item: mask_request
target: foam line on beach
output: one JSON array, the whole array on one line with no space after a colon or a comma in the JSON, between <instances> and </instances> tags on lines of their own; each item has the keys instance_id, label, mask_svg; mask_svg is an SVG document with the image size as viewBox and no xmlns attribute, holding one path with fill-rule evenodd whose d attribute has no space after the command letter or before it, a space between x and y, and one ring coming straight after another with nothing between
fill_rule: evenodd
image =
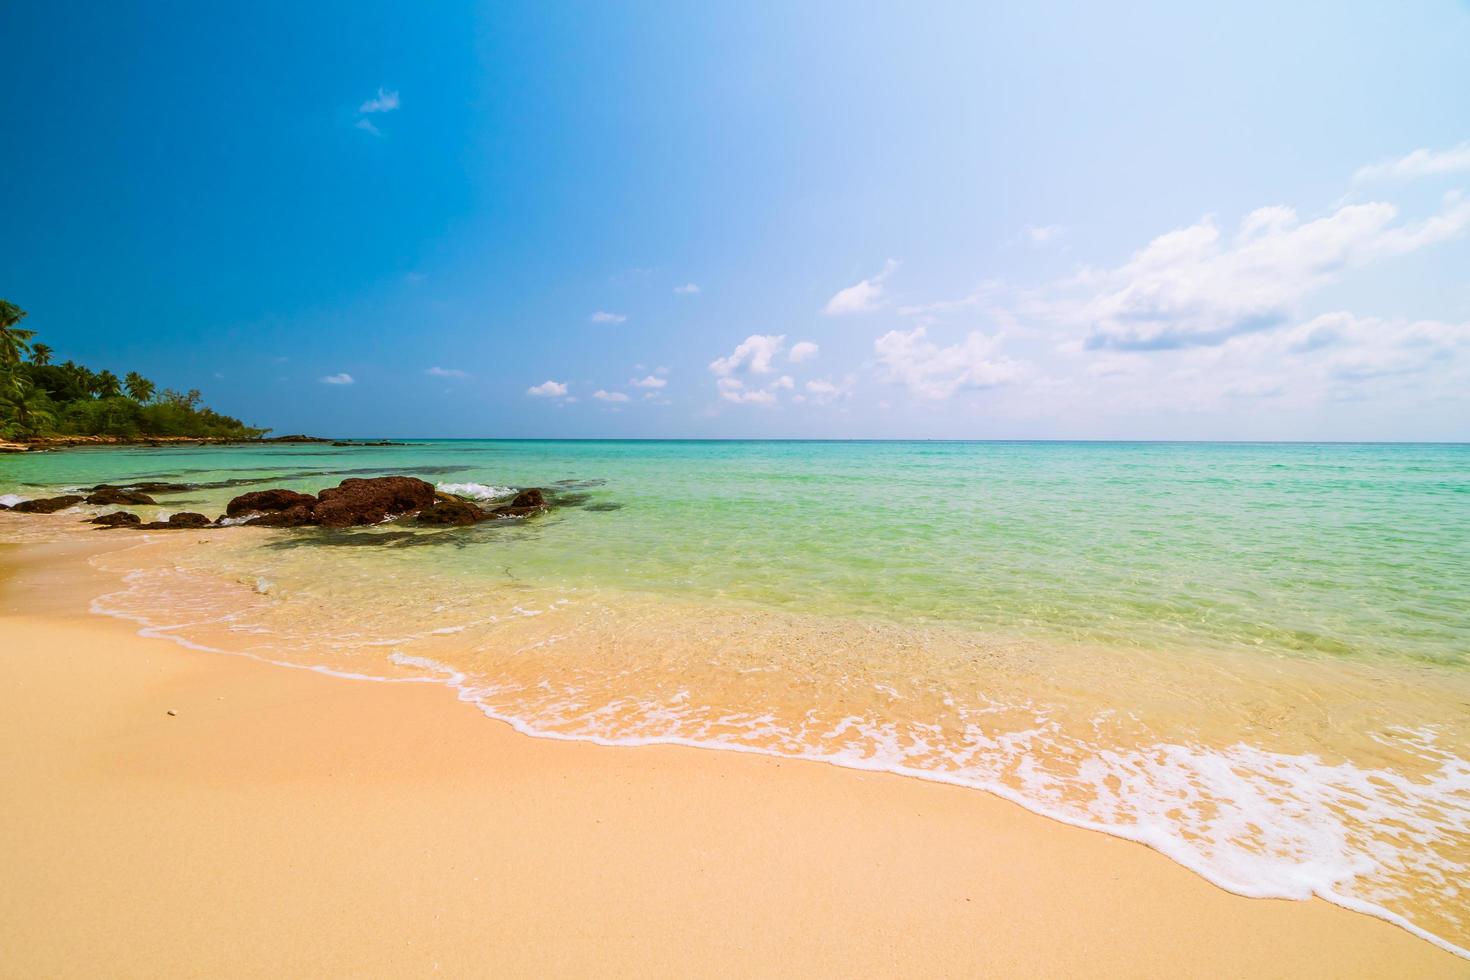
<instances>
[{"instance_id":1,"label":"foam line on beach","mask_svg":"<svg viewBox=\"0 0 1470 980\"><path fill-rule=\"evenodd\" d=\"M1470 951L1417 925L1401 915L1372 902L1338 892L1324 882L1325 869L1318 868L1318 875L1294 873L1295 886L1251 884L1209 865L1175 835L1156 825L1129 827L1086 819L1052 806L1004 784L956 773L917 768L889 758L863 756L851 752L781 751L776 748L667 734L612 736L586 732L570 733L539 728L533 720L496 709L484 699L497 691L493 685L473 684L465 673L433 659L394 651L387 659L396 666L426 671L428 675L389 677L315 664L298 663L198 643L172 631L187 628L191 623L154 624L145 617L108 606L107 600L124 594L125 590L96 597L89 606L94 613L124 620L137 625L140 636L170 640L190 650L241 657L276 666L291 668L344 679L385 683L441 684L453 691L459 701L472 705L488 718L505 723L519 733L535 738L618 747L666 745L811 761L859 771L885 773L987 792L1036 814L1070 826L1094 831L1148 846L1228 892L1250 898L1304 900L1314 896L1344 908L1386 921L1459 957L1470 959ZM1470 789L1470 772L1454 773L1458 788ZM1307 765L1318 764L1318 759L1304 758L1296 761ZM1186 746L1161 746L1165 749L1190 752ZM135 580L131 572L123 580L130 588Z\"/></svg>"}]
</instances>

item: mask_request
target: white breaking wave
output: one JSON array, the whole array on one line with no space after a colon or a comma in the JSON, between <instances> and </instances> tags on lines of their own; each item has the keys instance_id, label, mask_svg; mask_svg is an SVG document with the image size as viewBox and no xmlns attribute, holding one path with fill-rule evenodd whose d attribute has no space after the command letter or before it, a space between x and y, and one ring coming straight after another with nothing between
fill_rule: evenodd
<instances>
[{"instance_id":1,"label":"white breaking wave","mask_svg":"<svg viewBox=\"0 0 1470 980\"><path fill-rule=\"evenodd\" d=\"M12 507L28 499L19 495L13 494L0 494L0 503L8 507Z\"/></svg>"},{"instance_id":2,"label":"white breaking wave","mask_svg":"<svg viewBox=\"0 0 1470 980\"><path fill-rule=\"evenodd\" d=\"M515 488L483 484L471 482L461 483L441 483L436 486L437 490L452 495L475 500L488 501L514 496L516 492Z\"/></svg>"}]
</instances>

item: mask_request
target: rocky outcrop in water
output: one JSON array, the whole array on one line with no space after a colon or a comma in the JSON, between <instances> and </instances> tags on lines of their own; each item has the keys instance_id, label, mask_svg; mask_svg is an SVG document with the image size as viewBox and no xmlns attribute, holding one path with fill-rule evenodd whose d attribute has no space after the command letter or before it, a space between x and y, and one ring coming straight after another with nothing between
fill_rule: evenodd
<instances>
[{"instance_id":1,"label":"rocky outcrop in water","mask_svg":"<svg viewBox=\"0 0 1470 980\"><path fill-rule=\"evenodd\" d=\"M84 498L79 495L65 495L56 497L26 500L13 505L12 510L18 513L33 513L50 514L83 502Z\"/></svg>"},{"instance_id":2,"label":"rocky outcrop in water","mask_svg":"<svg viewBox=\"0 0 1470 980\"><path fill-rule=\"evenodd\" d=\"M349 478L335 487L322 490L316 497L284 489L257 491L236 497L227 505L226 516L233 518L251 514L258 515L245 522L249 526L292 527L312 525L334 528L373 525L391 518L419 514L427 510L433 511L429 523L460 523L464 515L450 520L452 505L439 500L433 485L417 478L401 476L390 476L367 479Z\"/></svg>"},{"instance_id":3,"label":"rocky outcrop in water","mask_svg":"<svg viewBox=\"0 0 1470 980\"><path fill-rule=\"evenodd\" d=\"M526 517L545 512L549 507L542 491L536 487L520 491L508 504L497 507L490 511L490 515L494 517Z\"/></svg>"},{"instance_id":4,"label":"rocky outcrop in water","mask_svg":"<svg viewBox=\"0 0 1470 980\"><path fill-rule=\"evenodd\" d=\"M464 527L487 521L518 520L546 513L554 506L587 506L588 494L566 492L565 487L521 489L509 502L488 509L473 500L437 491L431 483L410 476L382 476L371 478L349 478L315 496L283 488L254 491L233 498L216 522L194 512L178 513L167 519L144 523L134 514L119 511L90 520L101 527L131 527L142 530L196 529L225 524L286 528L312 526L337 529L375 525L394 518L413 518L416 524L433 527ZM186 485L154 482L128 485L100 484L86 496L73 495L24 501L9 509L24 513L52 513L83 502L91 504L156 505L156 501L143 489L170 493L193 488Z\"/></svg>"},{"instance_id":5,"label":"rocky outcrop in water","mask_svg":"<svg viewBox=\"0 0 1470 980\"><path fill-rule=\"evenodd\" d=\"M141 519L135 514L124 511L117 511L93 518L89 523L109 528L115 527L136 526L141 525Z\"/></svg>"},{"instance_id":6,"label":"rocky outcrop in water","mask_svg":"<svg viewBox=\"0 0 1470 980\"><path fill-rule=\"evenodd\" d=\"M435 490L433 485L417 478L396 476L371 479L349 478L337 486L320 492L312 512L317 523L325 527L345 527L377 524L390 517L416 513L435 502Z\"/></svg>"},{"instance_id":7,"label":"rocky outcrop in water","mask_svg":"<svg viewBox=\"0 0 1470 980\"><path fill-rule=\"evenodd\" d=\"M214 522L202 514L191 512L181 512L172 515L165 521L156 521L135 525L139 530L167 530L208 528L214 526Z\"/></svg>"},{"instance_id":8,"label":"rocky outcrop in water","mask_svg":"<svg viewBox=\"0 0 1470 980\"><path fill-rule=\"evenodd\" d=\"M109 487L93 491L85 499L85 503L95 505L153 505L157 502L146 493L134 490L129 490L118 488Z\"/></svg>"},{"instance_id":9,"label":"rocky outcrop in water","mask_svg":"<svg viewBox=\"0 0 1470 980\"><path fill-rule=\"evenodd\" d=\"M440 493L432 504L420 511L415 520L420 524L438 526L468 526L488 519L491 515L482 508L466 499Z\"/></svg>"},{"instance_id":10,"label":"rocky outcrop in water","mask_svg":"<svg viewBox=\"0 0 1470 980\"><path fill-rule=\"evenodd\" d=\"M262 514L287 511L303 507L309 511L316 502L316 498L311 495L285 489L272 489L247 493L236 497L229 502L226 509L226 517L237 517L243 514L256 513Z\"/></svg>"},{"instance_id":11,"label":"rocky outcrop in water","mask_svg":"<svg viewBox=\"0 0 1470 980\"><path fill-rule=\"evenodd\" d=\"M278 511L261 514L244 522L246 526L251 526L281 528L288 528L314 525L316 522L310 505L300 505ZM313 504L316 498L312 498Z\"/></svg>"},{"instance_id":12,"label":"rocky outcrop in water","mask_svg":"<svg viewBox=\"0 0 1470 980\"><path fill-rule=\"evenodd\" d=\"M119 484L103 483L90 488L92 493L112 491L128 491L146 494L162 494L184 492L195 488L187 484L154 481L146 481L137 483Z\"/></svg>"}]
</instances>

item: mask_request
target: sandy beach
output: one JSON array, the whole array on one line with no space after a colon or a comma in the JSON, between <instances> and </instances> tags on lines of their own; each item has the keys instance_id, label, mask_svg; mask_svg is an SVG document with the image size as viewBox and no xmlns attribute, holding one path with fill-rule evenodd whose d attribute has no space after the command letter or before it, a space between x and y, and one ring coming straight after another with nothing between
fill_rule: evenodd
<instances>
[{"instance_id":1,"label":"sandy beach","mask_svg":"<svg viewBox=\"0 0 1470 980\"><path fill-rule=\"evenodd\" d=\"M1054 823L984 793L811 763L676 747L615 748L528 738L485 718L438 685L359 682L183 648L86 611L87 598L107 585L74 544L4 552L0 767L9 803L0 813L0 948L6 976L357 975L924 975L1467 976L1467 963L1391 925L1323 903L1250 900L1229 894L1144 847Z\"/></svg>"}]
</instances>

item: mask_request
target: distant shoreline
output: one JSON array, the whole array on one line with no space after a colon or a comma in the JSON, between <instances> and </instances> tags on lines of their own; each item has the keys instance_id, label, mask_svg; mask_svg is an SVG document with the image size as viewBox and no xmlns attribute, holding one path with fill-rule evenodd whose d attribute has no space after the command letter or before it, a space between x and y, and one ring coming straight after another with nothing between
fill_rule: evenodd
<instances>
[{"instance_id":1,"label":"distant shoreline","mask_svg":"<svg viewBox=\"0 0 1470 980\"><path fill-rule=\"evenodd\" d=\"M518 443L603 443L676 444L700 443L713 444L762 443L781 444L823 444L836 443L867 444L1046 445L1146 446L1197 445L1224 446L1329 446L1470 447L1470 441L1423 440L1417 441L1166 439L1042 439L876 438L870 439L721 437L717 438L589 437L380 437L343 438L296 435L254 438L173 436L133 437L90 435L44 437L26 441L0 441L0 455L71 448L112 448L294 444L313 444L339 446L395 446L430 443L483 442Z\"/></svg>"},{"instance_id":2,"label":"distant shoreline","mask_svg":"<svg viewBox=\"0 0 1470 980\"><path fill-rule=\"evenodd\" d=\"M339 441L329 438L295 434L283 436L248 439L228 437L161 436L147 437L126 437L99 435L86 435L43 437L24 441L0 441L0 453L19 453L71 448L112 447L147 447L224 445L291 444L332 444Z\"/></svg>"}]
</instances>

